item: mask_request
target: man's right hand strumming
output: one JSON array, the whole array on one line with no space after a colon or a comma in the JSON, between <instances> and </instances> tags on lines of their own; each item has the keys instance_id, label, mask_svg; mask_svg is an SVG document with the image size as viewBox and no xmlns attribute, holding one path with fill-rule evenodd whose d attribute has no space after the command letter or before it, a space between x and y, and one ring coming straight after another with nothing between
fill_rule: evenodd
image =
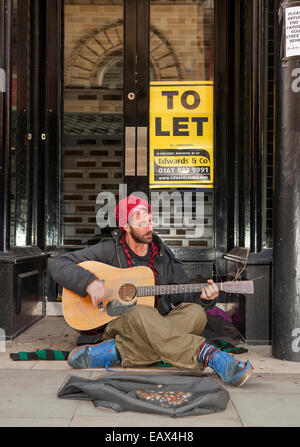
<instances>
[{"instance_id":1,"label":"man's right hand strumming","mask_svg":"<svg viewBox=\"0 0 300 447\"><path fill-rule=\"evenodd\" d=\"M90 283L86 289L86 290L90 297L93 307L98 307L98 305L104 301L106 295L103 281L99 280L95 280Z\"/></svg>"}]
</instances>

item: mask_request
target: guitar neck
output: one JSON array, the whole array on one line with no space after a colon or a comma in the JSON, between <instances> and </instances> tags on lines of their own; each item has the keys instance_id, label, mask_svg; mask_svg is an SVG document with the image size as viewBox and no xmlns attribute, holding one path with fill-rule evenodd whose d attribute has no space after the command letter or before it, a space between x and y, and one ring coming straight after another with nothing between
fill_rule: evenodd
<instances>
[{"instance_id":1,"label":"guitar neck","mask_svg":"<svg viewBox=\"0 0 300 447\"><path fill-rule=\"evenodd\" d=\"M137 287L137 296L146 296L161 295L176 294L191 293L198 292L202 292L203 288L207 286L207 283L193 283L191 284L182 284L162 285L140 286ZM222 283L215 283L219 290L222 290Z\"/></svg>"}]
</instances>

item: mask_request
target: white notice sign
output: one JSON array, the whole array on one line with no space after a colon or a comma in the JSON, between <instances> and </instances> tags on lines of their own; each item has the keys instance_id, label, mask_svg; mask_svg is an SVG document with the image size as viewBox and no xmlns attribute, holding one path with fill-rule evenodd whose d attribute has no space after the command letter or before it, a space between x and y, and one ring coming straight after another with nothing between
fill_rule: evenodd
<instances>
[{"instance_id":1,"label":"white notice sign","mask_svg":"<svg viewBox=\"0 0 300 447\"><path fill-rule=\"evenodd\" d=\"M285 9L286 35L286 57L296 56L300 56L300 5L295 7L290 7Z\"/></svg>"}]
</instances>

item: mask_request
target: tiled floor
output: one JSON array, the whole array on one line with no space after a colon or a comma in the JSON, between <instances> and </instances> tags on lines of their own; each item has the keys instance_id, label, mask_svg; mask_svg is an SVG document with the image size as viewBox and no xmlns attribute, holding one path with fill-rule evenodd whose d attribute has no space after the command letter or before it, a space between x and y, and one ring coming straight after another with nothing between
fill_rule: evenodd
<instances>
[{"instance_id":1,"label":"tiled floor","mask_svg":"<svg viewBox=\"0 0 300 447\"><path fill-rule=\"evenodd\" d=\"M89 401L57 399L57 391L65 380L71 375L94 379L105 374L111 374L102 369L92 370L72 370L65 361L13 361L9 356L10 352L31 351L46 348L64 350L70 350L75 347L78 334L66 325L62 317L46 317L13 341L6 343L6 352L0 352L0 426L41 426L58 427L62 426L77 427L228 427L278 427L300 427L300 363L283 361L272 358L270 346L247 346L249 352L238 356L239 359L250 359L256 372L243 388L224 386L230 392L230 400L226 409L219 413L175 419L161 415L127 412L116 414L113 410L95 406ZM171 368L117 368L124 373L147 374L179 374L178 370ZM204 374L216 381L221 382L209 367Z\"/></svg>"}]
</instances>

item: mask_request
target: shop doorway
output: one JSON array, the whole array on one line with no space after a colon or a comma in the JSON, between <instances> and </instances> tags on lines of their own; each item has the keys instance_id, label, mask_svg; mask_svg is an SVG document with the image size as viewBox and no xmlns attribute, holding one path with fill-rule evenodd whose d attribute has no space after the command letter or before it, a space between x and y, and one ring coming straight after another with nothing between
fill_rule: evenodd
<instances>
[{"instance_id":1,"label":"shop doorway","mask_svg":"<svg viewBox=\"0 0 300 447\"><path fill-rule=\"evenodd\" d=\"M151 193L166 193L171 197L169 214L166 225L163 214L155 230L170 247L180 252L181 258L205 259L215 246L214 215L214 186L174 184L170 186L150 185L150 163L149 138L151 131L150 102L150 87L153 82L174 83L174 87L192 83L209 82L213 87L214 73L214 0L183 1L157 0L110 0L96 1L64 0L64 35L63 128L61 159L61 208L60 242L61 246L78 248L98 242L112 231L112 227L100 228L97 224L97 213L101 205L96 203L99 192L111 192L118 200L121 185L126 185L128 192L139 191L145 192L150 199ZM200 193L203 201L202 232L198 237L189 237L190 231L175 223L179 211L172 199L174 193L183 197L184 192L190 192L192 218L196 216L196 192ZM161 203L156 211L162 215L164 211ZM193 98L186 98L192 108ZM181 123L181 132L186 127Z\"/></svg>"}]
</instances>

